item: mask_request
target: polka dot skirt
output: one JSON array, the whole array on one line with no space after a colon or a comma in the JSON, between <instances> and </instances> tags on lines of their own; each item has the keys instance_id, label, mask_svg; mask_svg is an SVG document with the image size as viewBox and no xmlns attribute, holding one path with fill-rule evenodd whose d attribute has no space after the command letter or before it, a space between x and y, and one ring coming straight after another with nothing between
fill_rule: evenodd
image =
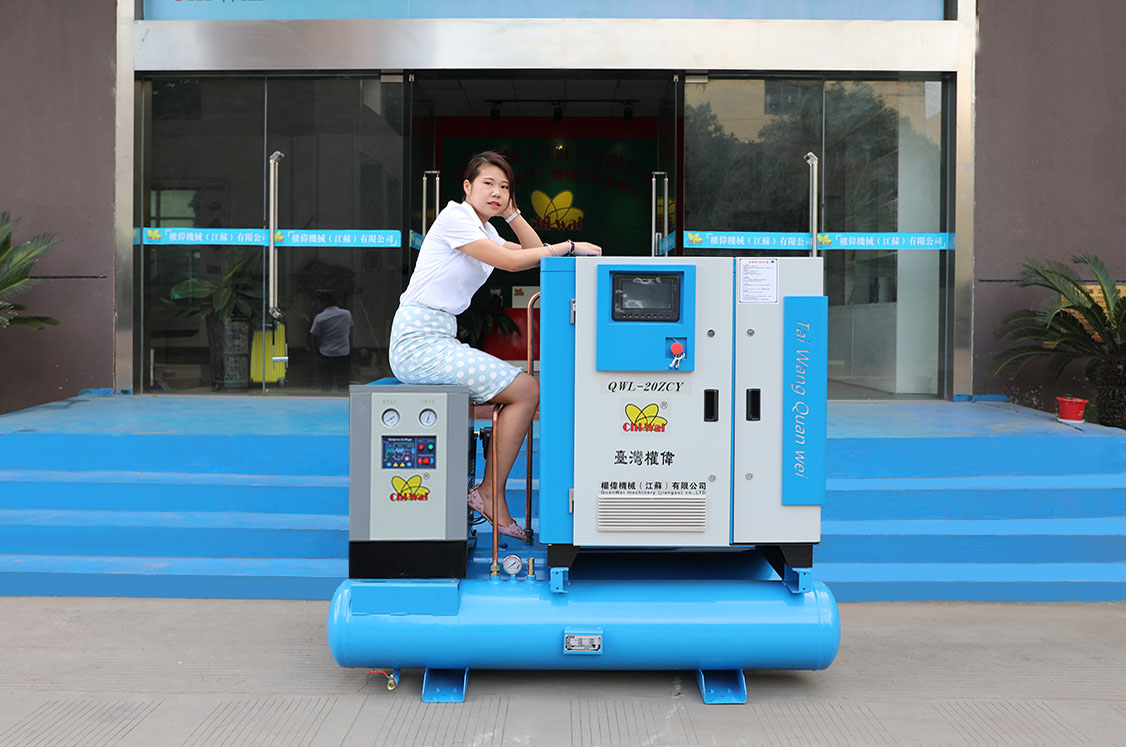
<instances>
[{"instance_id":1,"label":"polka dot skirt","mask_svg":"<svg viewBox=\"0 0 1126 747\"><path fill-rule=\"evenodd\" d=\"M401 304L395 315L392 326L389 355L391 369L397 379L407 384L458 384L467 386L475 403L487 402L511 384L521 369L456 340L456 318L451 314L415 304Z\"/></svg>"}]
</instances>

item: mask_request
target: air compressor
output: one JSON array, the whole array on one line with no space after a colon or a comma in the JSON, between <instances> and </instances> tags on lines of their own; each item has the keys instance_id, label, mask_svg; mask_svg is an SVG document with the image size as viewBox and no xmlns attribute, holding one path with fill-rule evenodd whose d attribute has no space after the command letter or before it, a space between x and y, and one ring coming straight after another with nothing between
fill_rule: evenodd
<instances>
[{"instance_id":1,"label":"air compressor","mask_svg":"<svg viewBox=\"0 0 1126 747\"><path fill-rule=\"evenodd\" d=\"M350 571L329 605L328 638L333 657L344 667L386 667L391 687L403 668L424 669L422 698L428 702L463 702L470 669L694 670L706 703L745 703L747 669L824 669L833 662L841 639L838 606L827 586L812 579L813 548L820 540L820 509L825 490L828 319L819 257L560 257L541 262L539 465L529 468L528 484L538 483L537 501L528 500L529 542L496 538L468 526L465 496L476 456L467 389L455 386L410 386L387 380L350 388Z\"/></svg>"}]
</instances>

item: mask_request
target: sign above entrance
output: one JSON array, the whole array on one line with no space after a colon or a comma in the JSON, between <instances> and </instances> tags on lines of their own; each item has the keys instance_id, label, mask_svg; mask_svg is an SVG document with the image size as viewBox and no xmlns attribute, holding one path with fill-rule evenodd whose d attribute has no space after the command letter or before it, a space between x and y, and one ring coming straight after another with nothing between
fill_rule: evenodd
<instances>
[{"instance_id":1,"label":"sign above entrance","mask_svg":"<svg viewBox=\"0 0 1126 747\"><path fill-rule=\"evenodd\" d=\"M818 250L954 250L954 235L950 233L907 233L893 232L879 233L838 232L818 234ZM684 244L685 248L704 249L792 250L806 250L810 248L811 238L809 232L743 232L721 231L684 231Z\"/></svg>"},{"instance_id":2,"label":"sign above entrance","mask_svg":"<svg viewBox=\"0 0 1126 747\"><path fill-rule=\"evenodd\" d=\"M183 228L164 227L160 228L146 228L139 232L144 244L157 245L219 245L266 246L269 242L267 229L225 228ZM377 230L325 229L321 230L278 230L275 235L275 245L281 246L370 247L398 248L401 244L401 233L397 230Z\"/></svg>"},{"instance_id":3,"label":"sign above entrance","mask_svg":"<svg viewBox=\"0 0 1126 747\"><path fill-rule=\"evenodd\" d=\"M944 20L944 0L850 0L846 2L811 2L795 3L790 0L712 0L706 3L671 3L655 4L650 0L620 0L612 4L599 0L572 0L563 7L549 3L519 3L518 7L481 0L431 0L427 2L404 0L144 0L144 20L256 20L357 19L523 18L648 18L831 20Z\"/></svg>"}]
</instances>

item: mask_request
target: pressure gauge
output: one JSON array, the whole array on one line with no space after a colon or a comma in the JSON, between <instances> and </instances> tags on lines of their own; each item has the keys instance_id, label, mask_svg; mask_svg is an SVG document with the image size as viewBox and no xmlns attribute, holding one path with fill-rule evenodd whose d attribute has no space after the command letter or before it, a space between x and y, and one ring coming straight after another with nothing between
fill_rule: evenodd
<instances>
[{"instance_id":1,"label":"pressure gauge","mask_svg":"<svg viewBox=\"0 0 1126 747\"><path fill-rule=\"evenodd\" d=\"M503 569L509 574L514 577L520 573L523 567L523 563L520 557L514 554L510 554L503 559L502 564Z\"/></svg>"},{"instance_id":2,"label":"pressure gauge","mask_svg":"<svg viewBox=\"0 0 1126 747\"><path fill-rule=\"evenodd\" d=\"M420 423L425 427L430 427L434 426L438 418L437 413L433 410L428 408L421 411L419 418Z\"/></svg>"},{"instance_id":3,"label":"pressure gauge","mask_svg":"<svg viewBox=\"0 0 1126 747\"><path fill-rule=\"evenodd\" d=\"M387 409L382 413L381 420L384 426L391 428L397 426L400 420L400 415L396 409Z\"/></svg>"}]
</instances>

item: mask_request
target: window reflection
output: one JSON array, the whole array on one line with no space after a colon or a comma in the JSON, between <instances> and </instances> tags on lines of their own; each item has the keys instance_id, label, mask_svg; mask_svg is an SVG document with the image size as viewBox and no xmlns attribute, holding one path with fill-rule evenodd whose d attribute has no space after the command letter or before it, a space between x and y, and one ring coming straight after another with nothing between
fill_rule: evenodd
<instances>
[{"instance_id":1,"label":"window reflection","mask_svg":"<svg viewBox=\"0 0 1126 747\"><path fill-rule=\"evenodd\" d=\"M809 231L808 170L802 158L809 151L821 155L822 232L934 232L943 231L942 178L942 81L774 79L716 79L685 85L685 229L693 231L802 232ZM830 393L838 397L937 395L940 360L940 253L936 251L834 250L825 253L825 288L830 302ZM685 250L690 254L786 254L778 251Z\"/></svg>"},{"instance_id":2,"label":"window reflection","mask_svg":"<svg viewBox=\"0 0 1126 747\"><path fill-rule=\"evenodd\" d=\"M716 80L703 84L687 84L685 92L685 227L695 229L742 231L805 231L809 228L808 169L802 157L808 152L821 152L822 82L814 80Z\"/></svg>"}]
</instances>

